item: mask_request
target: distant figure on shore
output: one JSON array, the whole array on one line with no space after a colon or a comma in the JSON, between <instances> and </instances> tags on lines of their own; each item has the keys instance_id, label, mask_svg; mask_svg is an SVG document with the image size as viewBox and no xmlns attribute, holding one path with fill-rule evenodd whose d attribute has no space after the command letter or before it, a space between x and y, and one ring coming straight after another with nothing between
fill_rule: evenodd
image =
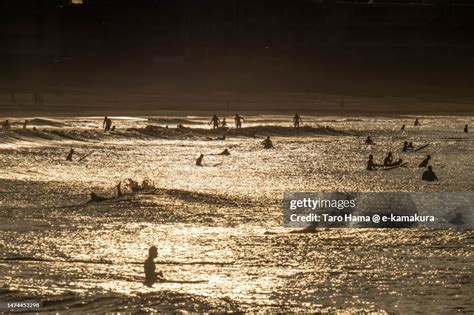
<instances>
[{"instance_id":1,"label":"distant figure on shore","mask_svg":"<svg viewBox=\"0 0 474 315\"><path fill-rule=\"evenodd\" d=\"M416 118L414 124L414 126L420 126L420 122L419 122L418 118Z\"/></svg>"},{"instance_id":2,"label":"distant figure on shore","mask_svg":"<svg viewBox=\"0 0 474 315\"><path fill-rule=\"evenodd\" d=\"M219 125L220 121L217 115L215 113L212 117L210 122L208 123L211 124L212 124L212 128L215 129L219 128Z\"/></svg>"},{"instance_id":3,"label":"distant figure on shore","mask_svg":"<svg viewBox=\"0 0 474 315\"><path fill-rule=\"evenodd\" d=\"M226 118L224 117L223 117L221 122L221 126L222 128L226 128L227 126Z\"/></svg>"},{"instance_id":4,"label":"distant figure on shore","mask_svg":"<svg viewBox=\"0 0 474 315\"><path fill-rule=\"evenodd\" d=\"M373 145L374 143L370 136L367 136L367 139L365 140L365 144L369 145Z\"/></svg>"},{"instance_id":5,"label":"distant figure on shore","mask_svg":"<svg viewBox=\"0 0 474 315\"><path fill-rule=\"evenodd\" d=\"M425 168L428 164L431 159L431 155L427 155L427 156L419 165L419 167Z\"/></svg>"},{"instance_id":6,"label":"distant figure on shore","mask_svg":"<svg viewBox=\"0 0 474 315\"><path fill-rule=\"evenodd\" d=\"M377 170L375 166L376 166L373 160L373 155L369 155L369 157L367 163L367 170L370 171Z\"/></svg>"},{"instance_id":7,"label":"distant figure on shore","mask_svg":"<svg viewBox=\"0 0 474 315\"><path fill-rule=\"evenodd\" d=\"M148 251L148 257L145 262L144 265L145 280L144 283L146 286L150 287L155 283L161 279L163 279L163 274L161 271L157 273L156 270L156 265L154 261L158 254L157 249L155 246L151 246Z\"/></svg>"},{"instance_id":8,"label":"distant figure on shore","mask_svg":"<svg viewBox=\"0 0 474 315\"><path fill-rule=\"evenodd\" d=\"M270 136L267 136L267 137L262 143L264 147L264 149L269 149L274 148L273 144L270 138Z\"/></svg>"},{"instance_id":9,"label":"distant figure on shore","mask_svg":"<svg viewBox=\"0 0 474 315\"><path fill-rule=\"evenodd\" d=\"M402 152L407 152L408 148L408 142L406 141L404 141L403 148L402 147Z\"/></svg>"},{"instance_id":10,"label":"distant figure on shore","mask_svg":"<svg viewBox=\"0 0 474 315\"><path fill-rule=\"evenodd\" d=\"M301 122L302 125L303 122L300 116L296 113L295 114L293 118L293 124L295 129L299 128Z\"/></svg>"},{"instance_id":11,"label":"distant figure on shore","mask_svg":"<svg viewBox=\"0 0 474 315\"><path fill-rule=\"evenodd\" d=\"M242 121L244 121L244 118L238 114L236 114L234 118L236 128L239 129L242 127Z\"/></svg>"},{"instance_id":12,"label":"distant figure on shore","mask_svg":"<svg viewBox=\"0 0 474 315\"><path fill-rule=\"evenodd\" d=\"M203 166L202 163L202 161L204 156L203 154L199 154L201 155L197 158L196 163L197 166Z\"/></svg>"},{"instance_id":13,"label":"distant figure on shore","mask_svg":"<svg viewBox=\"0 0 474 315\"><path fill-rule=\"evenodd\" d=\"M27 125L29 121L27 120L25 120L23 125L22 129L25 130L27 129Z\"/></svg>"},{"instance_id":14,"label":"distant figure on shore","mask_svg":"<svg viewBox=\"0 0 474 315\"><path fill-rule=\"evenodd\" d=\"M75 153L74 149L71 148L69 153L66 158L67 161L72 161L73 157L74 152Z\"/></svg>"},{"instance_id":15,"label":"distant figure on shore","mask_svg":"<svg viewBox=\"0 0 474 315\"><path fill-rule=\"evenodd\" d=\"M466 124L464 128L464 133L468 133L468 124Z\"/></svg>"},{"instance_id":16,"label":"distant figure on shore","mask_svg":"<svg viewBox=\"0 0 474 315\"><path fill-rule=\"evenodd\" d=\"M219 155L230 155L230 153L227 148L225 150L218 154Z\"/></svg>"},{"instance_id":17,"label":"distant figure on shore","mask_svg":"<svg viewBox=\"0 0 474 315\"><path fill-rule=\"evenodd\" d=\"M9 122L9 120L5 120L5 121L2 126L2 130L5 131L9 131L11 130L11 126Z\"/></svg>"},{"instance_id":18,"label":"distant figure on shore","mask_svg":"<svg viewBox=\"0 0 474 315\"><path fill-rule=\"evenodd\" d=\"M112 124L112 120L106 116L104 118L103 124L104 132L110 131Z\"/></svg>"},{"instance_id":19,"label":"distant figure on shore","mask_svg":"<svg viewBox=\"0 0 474 315\"><path fill-rule=\"evenodd\" d=\"M422 175L422 180L429 181L438 181L438 179L436 175L432 169L432 166L428 166L428 170L424 171Z\"/></svg>"},{"instance_id":20,"label":"distant figure on shore","mask_svg":"<svg viewBox=\"0 0 474 315\"><path fill-rule=\"evenodd\" d=\"M403 124L400 130L400 131L404 131L405 129L405 124Z\"/></svg>"}]
</instances>

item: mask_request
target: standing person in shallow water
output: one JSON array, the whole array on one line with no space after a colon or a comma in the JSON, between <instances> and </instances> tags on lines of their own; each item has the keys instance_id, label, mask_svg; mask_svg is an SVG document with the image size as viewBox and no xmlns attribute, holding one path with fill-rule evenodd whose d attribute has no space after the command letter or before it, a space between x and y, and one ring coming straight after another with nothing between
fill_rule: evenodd
<instances>
[{"instance_id":1,"label":"standing person in shallow water","mask_svg":"<svg viewBox=\"0 0 474 315\"><path fill-rule=\"evenodd\" d=\"M301 124L303 123L301 118L296 112L293 118L293 122L294 128L299 128L301 122Z\"/></svg>"},{"instance_id":2,"label":"standing person in shallow water","mask_svg":"<svg viewBox=\"0 0 474 315\"><path fill-rule=\"evenodd\" d=\"M464 133L468 133L468 124L466 124L464 128Z\"/></svg>"},{"instance_id":3,"label":"standing person in shallow water","mask_svg":"<svg viewBox=\"0 0 474 315\"><path fill-rule=\"evenodd\" d=\"M163 274L161 271L157 273L156 270L156 265L154 261L154 260L157 256L157 249L155 246L151 246L148 251L148 257L145 262L144 265L145 280L144 283L145 285L150 287L155 283L158 281L163 279Z\"/></svg>"},{"instance_id":4,"label":"standing person in shallow water","mask_svg":"<svg viewBox=\"0 0 474 315\"><path fill-rule=\"evenodd\" d=\"M220 121L217 115L215 114L214 114L209 124L212 124L213 128L214 129L220 128L219 127L219 125Z\"/></svg>"},{"instance_id":5,"label":"standing person in shallow water","mask_svg":"<svg viewBox=\"0 0 474 315\"><path fill-rule=\"evenodd\" d=\"M227 126L226 118L224 116L221 122L221 124L222 128L226 128Z\"/></svg>"},{"instance_id":6,"label":"standing person in shallow water","mask_svg":"<svg viewBox=\"0 0 474 315\"><path fill-rule=\"evenodd\" d=\"M392 152L388 152L388 153L384 160L384 166L389 166L391 165L393 161L393 157Z\"/></svg>"},{"instance_id":7,"label":"standing person in shallow water","mask_svg":"<svg viewBox=\"0 0 474 315\"><path fill-rule=\"evenodd\" d=\"M438 181L438 179L436 175L432 170L432 166L428 166L428 170L424 171L422 175L422 180L429 181Z\"/></svg>"},{"instance_id":8,"label":"standing person in shallow water","mask_svg":"<svg viewBox=\"0 0 474 315\"><path fill-rule=\"evenodd\" d=\"M103 124L104 130L105 132L110 131L112 124L112 120L106 116L104 118Z\"/></svg>"},{"instance_id":9,"label":"standing person in shallow water","mask_svg":"<svg viewBox=\"0 0 474 315\"><path fill-rule=\"evenodd\" d=\"M234 118L236 128L239 129L240 129L242 125L242 121L244 121L244 118L242 117L238 114L236 114Z\"/></svg>"},{"instance_id":10,"label":"standing person in shallow water","mask_svg":"<svg viewBox=\"0 0 474 315\"><path fill-rule=\"evenodd\" d=\"M9 131L11 130L11 126L9 122L9 120L7 120L3 123L2 128L2 130L5 131Z\"/></svg>"}]
</instances>

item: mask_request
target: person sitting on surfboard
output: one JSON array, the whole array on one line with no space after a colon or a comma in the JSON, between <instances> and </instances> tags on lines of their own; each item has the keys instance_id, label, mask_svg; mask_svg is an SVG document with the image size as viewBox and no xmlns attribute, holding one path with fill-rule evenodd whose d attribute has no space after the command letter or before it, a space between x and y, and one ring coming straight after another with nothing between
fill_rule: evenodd
<instances>
[{"instance_id":1,"label":"person sitting on surfboard","mask_svg":"<svg viewBox=\"0 0 474 315\"><path fill-rule=\"evenodd\" d=\"M414 149L413 143L412 142L408 142L410 143L407 145L407 151L410 151Z\"/></svg>"},{"instance_id":2,"label":"person sitting on surfboard","mask_svg":"<svg viewBox=\"0 0 474 315\"><path fill-rule=\"evenodd\" d=\"M414 124L414 126L420 126L420 122L419 122L418 118L416 118Z\"/></svg>"},{"instance_id":3,"label":"person sitting on surfboard","mask_svg":"<svg viewBox=\"0 0 474 315\"><path fill-rule=\"evenodd\" d=\"M203 166L202 163L202 161L204 156L203 154L199 154L201 155L197 158L196 163L197 166Z\"/></svg>"},{"instance_id":4,"label":"person sitting on surfboard","mask_svg":"<svg viewBox=\"0 0 474 315\"><path fill-rule=\"evenodd\" d=\"M424 171L422 175L422 180L429 181L438 181L438 179L436 175L432 170L432 166L428 166L428 170Z\"/></svg>"},{"instance_id":5,"label":"person sitting on surfboard","mask_svg":"<svg viewBox=\"0 0 474 315\"><path fill-rule=\"evenodd\" d=\"M468 133L468 124L466 124L464 128L464 133Z\"/></svg>"},{"instance_id":6,"label":"person sitting on surfboard","mask_svg":"<svg viewBox=\"0 0 474 315\"><path fill-rule=\"evenodd\" d=\"M365 140L365 144L369 145L373 145L374 143L370 136L367 136L367 139Z\"/></svg>"},{"instance_id":7,"label":"person sitting on surfboard","mask_svg":"<svg viewBox=\"0 0 474 315\"><path fill-rule=\"evenodd\" d=\"M221 124L222 128L226 128L227 126L226 118L224 116L221 122Z\"/></svg>"},{"instance_id":8,"label":"person sitting on surfboard","mask_svg":"<svg viewBox=\"0 0 474 315\"><path fill-rule=\"evenodd\" d=\"M408 148L408 142L406 141L404 141L403 148L402 147L402 152L407 152Z\"/></svg>"},{"instance_id":9,"label":"person sitting on surfboard","mask_svg":"<svg viewBox=\"0 0 474 315\"><path fill-rule=\"evenodd\" d=\"M273 148L273 144L270 138L270 136L267 136L267 137L262 143L265 149L269 149Z\"/></svg>"},{"instance_id":10,"label":"person sitting on surfboard","mask_svg":"<svg viewBox=\"0 0 474 315\"><path fill-rule=\"evenodd\" d=\"M403 124L400 130L403 131L405 130L405 124Z\"/></svg>"},{"instance_id":11,"label":"person sitting on surfboard","mask_svg":"<svg viewBox=\"0 0 474 315\"><path fill-rule=\"evenodd\" d=\"M375 164L373 160L373 155L369 155L369 158L367 162L367 170L370 171L377 170L375 166Z\"/></svg>"},{"instance_id":12,"label":"person sitting on surfboard","mask_svg":"<svg viewBox=\"0 0 474 315\"><path fill-rule=\"evenodd\" d=\"M145 280L144 283L146 286L150 287L159 280L164 278L163 277L163 273L161 271L157 273L156 270L156 266L154 260L157 256L158 252L156 246L151 246L148 251L148 257L145 262L144 265Z\"/></svg>"},{"instance_id":13,"label":"person sitting on surfboard","mask_svg":"<svg viewBox=\"0 0 474 315\"><path fill-rule=\"evenodd\" d=\"M74 149L71 148L69 153L66 158L67 161L72 161L73 154L75 153Z\"/></svg>"},{"instance_id":14,"label":"person sitting on surfboard","mask_svg":"<svg viewBox=\"0 0 474 315\"><path fill-rule=\"evenodd\" d=\"M301 118L296 112L295 115L293 118L293 122L294 128L299 128L301 122L302 123L303 123Z\"/></svg>"},{"instance_id":15,"label":"person sitting on surfboard","mask_svg":"<svg viewBox=\"0 0 474 315\"><path fill-rule=\"evenodd\" d=\"M391 166L391 165L393 161L393 157L392 152L388 152L387 156L385 157L384 162L383 161L384 166Z\"/></svg>"},{"instance_id":16,"label":"person sitting on surfboard","mask_svg":"<svg viewBox=\"0 0 474 315\"><path fill-rule=\"evenodd\" d=\"M430 154L429 156L428 154L427 156L419 165L419 167L423 167L423 168L427 166L431 158Z\"/></svg>"}]
</instances>

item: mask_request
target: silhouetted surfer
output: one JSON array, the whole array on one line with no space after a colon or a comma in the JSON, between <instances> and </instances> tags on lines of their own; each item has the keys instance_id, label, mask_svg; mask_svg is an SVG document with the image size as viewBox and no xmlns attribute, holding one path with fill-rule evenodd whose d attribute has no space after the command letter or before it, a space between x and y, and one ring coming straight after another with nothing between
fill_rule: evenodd
<instances>
[{"instance_id":1,"label":"silhouetted surfer","mask_svg":"<svg viewBox=\"0 0 474 315\"><path fill-rule=\"evenodd\" d=\"M75 152L72 148L71 148L69 153L66 158L67 161L72 161L73 155Z\"/></svg>"},{"instance_id":2,"label":"silhouetted surfer","mask_svg":"<svg viewBox=\"0 0 474 315\"><path fill-rule=\"evenodd\" d=\"M418 118L416 118L414 124L414 126L420 126L420 122L419 122Z\"/></svg>"},{"instance_id":3,"label":"silhouetted surfer","mask_svg":"<svg viewBox=\"0 0 474 315\"><path fill-rule=\"evenodd\" d=\"M464 133L468 133L468 124L466 124L464 128Z\"/></svg>"},{"instance_id":4,"label":"silhouetted surfer","mask_svg":"<svg viewBox=\"0 0 474 315\"><path fill-rule=\"evenodd\" d=\"M270 136L267 136L267 137L262 143L265 149L269 149L273 148L273 144L270 138Z\"/></svg>"},{"instance_id":5,"label":"silhouetted surfer","mask_svg":"<svg viewBox=\"0 0 474 315\"><path fill-rule=\"evenodd\" d=\"M217 115L215 114L214 114L209 124L212 124L213 128L213 129L217 129L219 126L220 121Z\"/></svg>"},{"instance_id":6,"label":"silhouetted surfer","mask_svg":"<svg viewBox=\"0 0 474 315\"><path fill-rule=\"evenodd\" d=\"M5 121L2 126L2 130L5 131L9 131L11 130L11 126L9 122L9 120L5 120Z\"/></svg>"},{"instance_id":7,"label":"silhouetted surfer","mask_svg":"<svg viewBox=\"0 0 474 315\"><path fill-rule=\"evenodd\" d=\"M407 152L408 148L408 142L406 141L404 141L403 148L402 147L402 152Z\"/></svg>"},{"instance_id":8,"label":"silhouetted surfer","mask_svg":"<svg viewBox=\"0 0 474 315\"><path fill-rule=\"evenodd\" d=\"M240 129L242 125L242 121L244 121L244 118L238 114L236 114L234 118L236 128L239 129Z\"/></svg>"},{"instance_id":9,"label":"silhouetted surfer","mask_svg":"<svg viewBox=\"0 0 474 315\"><path fill-rule=\"evenodd\" d=\"M155 246L151 246L148 251L148 257L145 262L144 265L145 280L144 283L145 285L150 287L159 280L163 279L163 274L161 271L157 273L156 270L156 266L154 260L157 256L157 249Z\"/></svg>"},{"instance_id":10,"label":"silhouetted surfer","mask_svg":"<svg viewBox=\"0 0 474 315\"><path fill-rule=\"evenodd\" d=\"M387 156L385 157L384 162L383 161L384 166L391 166L391 165L393 162L393 157L392 152L388 152Z\"/></svg>"},{"instance_id":11,"label":"silhouetted surfer","mask_svg":"<svg viewBox=\"0 0 474 315\"><path fill-rule=\"evenodd\" d=\"M230 153L227 148L225 150L218 154L219 155L230 155Z\"/></svg>"},{"instance_id":12,"label":"silhouetted surfer","mask_svg":"<svg viewBox=\"0 0 474 315\"><path fill-rule=\"evenodd\" d=\"M222 128L226 128L227 126L226 118L224 116L221 122L221 124Z\"/></svg>"},{"instance_id":13,"label":"silhouetted surfer","mask_svg":"<svg viewBox=\"0 0 474 315\"><path fill-rule=\"evenodd\" d=\"M432 170L432 166L428 166L428 170L424 171L422 175L422 180L429 181L438 181L438 179L436 175Z\"/></svg>"},{"instance_id":14,"label":"silhouetted surfer","mask_svg":"<svg viewBox=\"0 0 474 315\"><path fill-rule=\"evenodd\" d=\"M299 128L301 122L301 124L303 123L301 118L296 112L293 118L293 122L294 128Z\"/></svg>"},{"instance_id":15,"label":"silhouetted surfer","mask_svg":"<svg viewBox=\"0 0 474 315\"><path fill-rule=\"evenodd\" d=\"M27 125L29 121L27 120L25 120L23 125L22 129L25 130L27 129Z\"/></svg>"},{"instance_id":16,"label":"silhouetted surfer","mask_svg":"<svg viewBox=\"0 0 474 315\"><path fill-rule=\"evenodd\" d=\"M411 142L409 142L406 149L408 150L406 151L410 151L414 149L413 143Z\"/></svg>"},{"instance_id":17,"label":"silhouetted surfer","mask_svg":"<svg viewBox=\"0 0 474 315\"><path fill-rule=\"evenodd\" d=\"M400 130L403 131L405 130L405 124L403 124Z\"/></svg>"},{"instance_id":18,"label":"silhouetted surfer","mask_svg":"<svg viewBox=\"0 0 474 315\"><path fill-rule=\"evenodd\" d=\"M424 167L422 168L426 167L431 159L431 157L432 156L428 155L427 156L419 165L419 167Z\"/></svg>"},{"instance_id":19,"label":"silhouetted surfer","mask_svg":"<svg viewBox=\"0 0 474 315\"><path fill-rule=\"evenodd\" d=\"M110 131L110 129L112 125L112 120L106 116L105 115L103 123L103 127L105 132Z\"/></svg>"},{"instance_id":20,"label":"silhouetted surfer","mask_svg":"<svg viewBox=\"0 0 474 315\"><path fill-rule=\"evenodd\" d=\"M370 136L367 136L367 139L365 140L365 144L369 145L373 145L374 143Z\"/></svg>"},{"instance_id":21,"label":"silhouetted surfer","mask_svg":"<svg viewBox=\"0 0 474 315\"><path fill-rule=\"evenodd\" d=\"M370 171L377 170L375 166L376 166L373 160L373 155L369 155L369 158L367 162L367 170Z\"/></svg>"},{"instance_id":22,"label":"silhouetted surfer","mask_svg":"<svg viewBox=\"0 0 474 315\"><path fill-rule=\"evenodd\" d=\"M203 154L199 154L201 155L197 158L196 163L197 166L202 166L202 161L204 156Z\"/></svg>"}]
</instances>

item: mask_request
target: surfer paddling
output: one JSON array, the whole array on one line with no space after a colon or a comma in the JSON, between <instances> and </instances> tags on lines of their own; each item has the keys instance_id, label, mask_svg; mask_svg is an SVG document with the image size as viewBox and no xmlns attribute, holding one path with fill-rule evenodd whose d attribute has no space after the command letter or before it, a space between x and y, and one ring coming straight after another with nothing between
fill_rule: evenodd
<instances>
[{"instance_id":1,"label":"surfer paddling","mask_svg":"<svg viewBox=\"0 0 474 315\"><path fill-rule=\"evenodd\" d=\"M158 252L156 246L151 246L148 251L148 257L145 261L144 266L145 279L144 284L149 287L150 287L155 283L158 281L163 279L163 275L162 271L156 272L156 265L154 261L154 260L157 256Z\"/></svg>"}]
</instances>

